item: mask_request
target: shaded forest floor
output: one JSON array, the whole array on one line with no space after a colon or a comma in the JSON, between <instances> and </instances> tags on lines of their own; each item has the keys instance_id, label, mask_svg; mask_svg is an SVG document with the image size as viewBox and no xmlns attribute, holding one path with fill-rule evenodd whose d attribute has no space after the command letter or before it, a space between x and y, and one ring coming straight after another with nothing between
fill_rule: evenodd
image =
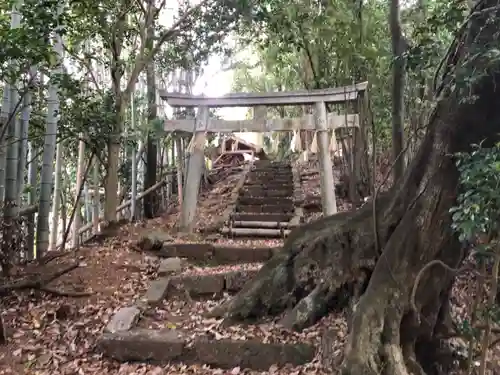
<instances>
[{"instance_id":1,"label":"shaded forest floor","mask_svg":"<svg viewBox=\"0 0 500 375\"><path fill-rule=\"evenodd\" d=\"M134 250L133 245L142 235L153 230L172 231L172 237L179 242L194 242L204 238L202 234L188 238L178 238L173 231L179 214L175 212L142 223L128 224L116 229L116 235L99 243L91 243L51 262L57 265L78 259L79 267L49 285L58 290L72 293L91 292L92 295L78 298L55 296L39 290L20 291L2 298L1 305L8 338L7 344L0 347L0 374L152 374L197 374L201 375L274 374L290 375L309 374L326 374L321 365L322 338L327 332L335 337L334 346L328 348L328 355L335 357L333 362L340 365L344 343L347 335L347 322L343 313L331 314L312 327L300 333L294 333L277 326L278 317L255 326L233 326L229 329L220 328L211 320L203 318L203 313L212 306L210 301L196 302L187 307L175 300L165 302L154 310L157 318L142 324L153 325L164 319L164 327L174 323L162 313L187 312L195 323L189 328L196 331L211 332L216 336L239 339L253 337L264 337L269 341L298 341L314 343L320 349L314 361L304 366L280 369L273 366L266 372L251 371L235 368L231 370L211 369L204 366L188 366L180 364L157 366L146 364L123 364L105 359L95 352L95 344L105 325L117 309L128 305L143 295L150 281L156 279L157 259ZM226 207L232 188L239 175L233 175L215 185L211 192L204 194L197 217L197 230L201 231L214 225ZM466 316L474 294L470 289L471 281L469 275L464 275L458 281L453 295L454 315ZM218 243L245 246L280 246L281 240L228 240L211 233L212 240ZM313 171L316 167L312 162L308 168L311 173L307 188L308 194L319 195L319 178ZM490 374L500 374L500 354L494 349L490 364ZM340 202L339 207L348 208L348 204ZM310 221L319 215L309 215ZM203 268L197 268L196 272L203 272Z\"/></svg>"}]
</instances>

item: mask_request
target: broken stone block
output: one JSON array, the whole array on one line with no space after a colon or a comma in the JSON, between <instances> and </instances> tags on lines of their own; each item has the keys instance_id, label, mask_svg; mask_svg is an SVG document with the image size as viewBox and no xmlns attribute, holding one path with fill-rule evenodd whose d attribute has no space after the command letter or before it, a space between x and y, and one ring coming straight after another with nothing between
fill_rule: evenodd
<instances>
[{"instance_id":1,"label":"broken stone block","mask_svg":"<svg viewBox=\"0 0 500 375\"><path fill-rule=\"evenodd\" d=\"M186 258L192 260L205 260L210 258L213 254L214 250L214 246L209 243L188 243L166 244L164 243L160 254L164 257L175 257Z\"/></svg>"},{"instance_id":2,"label":"broken stone block","mask_svg":"<svg viewBox=\"0 0 500 375\"><path fill-rule=\"evenodd\" d=\"M195 341L191 350L198 363L202 363L216 367L225 368L232 368L236 367L249 368L254 370L265 371L274 365L283 366L287 364L297 365L301 365L310 361L314 358L316 350L313 346L303 343L291 344L265 343L255 340L211 340L207 338L198 338Z\"/></svg>"},{"instance_id":3,"label":"broken stone block","mask_svg":"<svg viewBox=\"0 0 500 375\"><path fill-rule=\"evenodd\" d=\"M226 246L219 246L214 248L214 257L216 261L220 264L233 263L237 263L264 262L270 259L272 255L272 251L271 248L248 247Z\"/></svg>"},{"instance_id":4,"label":"broken stone block","mask_svg":"<svg viewBox=\"0 0 500 375\"><path fill-rule=\"evenodd\" d=\"M169 258L163 259L160 263L160 265L158 271L158 275L161 276L165 276L169 275L173 273L177 273L181 272L185 263L181 258L177 257L171 257L173 258Z\"/></svg>"},{"instance_id":5,"label":"broken stone block","mask_svg":"<svg viewBox=\"0 0 500 375\"><path fill-rule=\"evenodd\" d=\"M105 328L105 332L114 333L118 332L127 331L134 327L139 319L141 312L139 308L135 306L130 306L121 308L114 314L109 322Z\"/></svg>"},{"instance_id":6,"label":"broken stone block","mask_svg":"<svg viewBox=\"0 0 500 375\"><path fill-rule=\"evenodd\" d=\"M123 362L134 361L148 361L152 360L156 362L167 363L182 356L185 342L180 333L174 330L135 329L127 332L104 333L98 342L98 349L106 356Z\"/></svg>"},{"instance_id":7,"label":"broken stone block","mask_svg":"<svg viewBox=\"0 0 500 375\"><path fill-rule=\"evenodd\" d=\"M161 303L167 294L170 281L168 278L161 278L152 281L145 295L145 299L149 305L157 305Z\"/></svg>"},{"instance_id":8,"label":"broken stone block","mask_svg":"<svg viewBox=\"0 0 500 375\"><path fill-rule=\"evenodd\" d=\"M204 295L221 293L223 291L225 282L224 278L224 274L203 274L201 275L183 275L175 276L171 278L172 285L176 287L179 290L185 290L192 296Z\"/></svg>"}]
</instances>

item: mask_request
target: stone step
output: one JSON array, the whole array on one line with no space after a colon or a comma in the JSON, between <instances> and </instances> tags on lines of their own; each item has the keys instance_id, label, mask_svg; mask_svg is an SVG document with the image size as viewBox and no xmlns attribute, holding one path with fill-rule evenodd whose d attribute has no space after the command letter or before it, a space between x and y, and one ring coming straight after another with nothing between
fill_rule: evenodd
<instances>
[{"instance_id":1,"label":"stone step","mask_svg":"<svg viewBox=\"0 0 500 375\"><path fill-rule=\"evenodd\" d=\"M272 229L287 228L291 228L292 224L289 222L276 222L254 221L235 221L233 222L232 223L232 228L268 228Z\"/></svg>"},{"instance_id":2,"label":"stone step","mask_svg":"<svg viewBox=\"0 0 500 375\"><path fill-rule=\"evenodd\" d=\"M289 235L292 230L282 228L282 229L257 228L232 228L224 227L220 230L222 234L235 237L245 237L276 238L283 238Z\"/></svg>"},{"instance_id":3,"label":"stone step","mask_svg":"<svg viewBox=\"0 0 500 375\"><path fill-rule=\"evenodd\" d=\"M266 178L271 176L272 177L280 178L282 179L293 178L293 173L289 172L275 171L251 171L247 173L247 177L250 178L255 178L253 177L260 178Z\"/></svg>"},{"instance_id":4,"label":"stone step","mask_svg":"<svg viewBox=\"0 0 500 375\"><path fill-rule=\"evenodd\" d=\"M244 205L273 205L271 204L278 205L293 205L294 203L291 197L254 197L240 196L237 200L237 204Z\"/></svg>"},{"instance_id":5,"label":"stone step","mask_svg":"<svg viewBox=\"0 0 500 375\"><path fill-rule=\"evenodd\" d=\"M269 189L265 187L259 186L255 186L246 187L244 186L240 192L240 196L261 197L292 197L294 193L293 186L289 187L280 187L280 189Z\"/></svg>"},{"instance_id":6,"label":"stone step","mask_svg":"<svg viewBox=\"0 0 500 375\"><path fill-rule=\"evenodd\" d=\"M238 204L235 209L235 212L248 213L292 213L294 210L293 204L285 205L267 205L263 206L259 205L240 205Z\"/></svg>"},{"instance_id":7,"label":"stone step","mask_svg":"<svg viewBox=\"0 0 500 375\"><path fill-rule=\"evenodd\" d=\"M210 267L205 268L205 273L190 273L188 272L168 277L160 277L150 282L149 286L142 300L145 303L149 306L158 306L166 299L174 297L188 298L213 297L222 297L224 293L235 293L241 290L244 284L253 278L259 270L260 265L258 262L255 268L249 269L242 268L238 270L220 270L210 271Z\"/></svg>"},{"instance_id":8,"label":"stone step","mask_svg":"<svg viewBox=\"0 0 500 375\"><path fill-rule=\"evenodd\" d=\"M97 349L105 356L123 362L141 362L167 364L174 362L180 362L190 365L201 364L224 369L232 369L237 367L259 371L267 371L273 365L282 366L289 364L296 366L304 364L313 360L316 350L314 346L304 343L267 343L257 340L238 340L224 339L220 340L212 339L206 335L196 334L179 330L135 328L131 330L112 333L104 333L97 342Z\"/></svg>"},{"instance_id":9,"label":"stone step","mask_svg":"<svg viewBox=\"0 0 500 375\"><path fill-rule=\"evenodd\" d=\"M259 179L246 180L243 187L253 187L255 186L264 188L268 190L280 189L281 190L286 188L292 191L294 186L292 180L280 180L271 178L267 180Z\"/></svg>"},{"instance_id":10,"label":"stone step","mask_svg":"<svg viewBox=\"0 0 500 375\"><path fill-rule=\"evenodd\" d=\"M253 175L277 174L280 175L293 175L292 169L290 168L268 168L264 169L253 169L248 172L248 174Z\"/></svg>"},{"instance_id":11,"label":"stone step","mask_svg":"<svg viewBox=\"0 0 500 375\"><path fill-rule=\"evenodd\" d=\"M252 176L248 177L245 181L245 185L266 185L270 184L275 185L282 185L289 186L293 185L293 179L291 178L282 178L271 175L269 175L264 177L258 176Z\"/></svg>"},{"instance_id":12,"label":"stone step","mask_svg":"<svg viewBox=\"0 0 500 375\"><path fill-rule=\"evenodd\" d=\"M244 284L253 278L259 270L257 269L240 269L242 270L227 271L208 273L189 273L177 275L170 278L167 295L169 298L175 295L183 297L185 294L184 290L188 292L190 296L194 298L206 296L222 296L223 292L235 293L241 290Z\"/></svg>"},{"instance_id":13,"label":"stone step","mask_svg":"<svg viewBox=\"0 0 500 375\"><path fill-rule=\"evenodd\" d=\"M163 257L174 257L185 258L190 261L210 262L216 264L252 263L257 262L264 262L270 259L275 252L280 248L262 247L252 247L222 246L206 243L190 243L174 244L164 244L159 255Z\"/></svg>"},{"instance_id":14,"label":"stone step","mask_svg":"<svg viewBox=\"0 0 500 375\"><path fill-rule=\"evenodd\" d=\"M257 214L235 213L230 214L230 219L234 221L248 221L271 222L288 222L294 217L294 213L284 213L278 214L274 213L268 214Z\"/></svg>"}]
</instances>

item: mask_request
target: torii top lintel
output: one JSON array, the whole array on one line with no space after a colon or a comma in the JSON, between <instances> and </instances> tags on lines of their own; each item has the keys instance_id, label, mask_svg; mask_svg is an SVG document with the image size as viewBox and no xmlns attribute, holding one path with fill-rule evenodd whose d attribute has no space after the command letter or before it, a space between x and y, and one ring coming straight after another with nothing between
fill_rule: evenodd
<instances>
[{"instance_id":1,"label":"torii top lintel","mask_svg":"<svg viewBox=\"0 0 500 375\"><path fill-rule=\"evenodd\" d=\"M335 88L314 90L306 90L283 92L251 93L233 93L219 97L209 97L179 93L171 93L164 90L160 90L160 97L173 107L194 107L205 106L214 108L221 107L244 107L267 106L296 105L300 105L313 104L317 102L334 103L342 103L356 100L360 94L367 90L368 82L361 82L353 85Z\"/></svg>"}]
</instances>

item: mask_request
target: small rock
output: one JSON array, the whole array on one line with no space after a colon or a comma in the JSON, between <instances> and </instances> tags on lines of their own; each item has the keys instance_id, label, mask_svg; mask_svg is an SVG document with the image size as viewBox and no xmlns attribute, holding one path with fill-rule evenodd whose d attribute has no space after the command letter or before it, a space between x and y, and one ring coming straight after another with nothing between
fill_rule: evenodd
<instances>
[{"instance_id":1,"label":"small rock","mask_svg":"<svg viewBox=\"0 0 500 375\"><path fill-rule=\"evenodd\" d=\"M97 349L106 356L121 361L148 361L153 360L160 363L168 363L178 358L183 354L185 342L180 333L174 330L161 330L136 329L126 332L119 332L112 334L108 333L104 333L98 342Z\"/></svg>"},{"instance_id":2,"label":"small rock","mask_svg":"<svg viewBox=\"0 0 500 375\"><path fill-rule=\"evenodd\" d=\"M149 305L156 305L160 304L167 295L168 289L170 282L169 278L162 278L164 277L152 281L145 295L145 299Z\"/></svg>"},{"instance_id":3,"label":"small rock","mask_svg":"<svg viewBox=\"0 0 500 375\"><path fill-rule=\"evenodd\" d=\"M106 327L104 331L111 333L126 331L130 330L137 322L140 316L141 312L139 308L135 306L129 306L127 307L121 308L115 313Z\"/></svg>"}]
</instances>

